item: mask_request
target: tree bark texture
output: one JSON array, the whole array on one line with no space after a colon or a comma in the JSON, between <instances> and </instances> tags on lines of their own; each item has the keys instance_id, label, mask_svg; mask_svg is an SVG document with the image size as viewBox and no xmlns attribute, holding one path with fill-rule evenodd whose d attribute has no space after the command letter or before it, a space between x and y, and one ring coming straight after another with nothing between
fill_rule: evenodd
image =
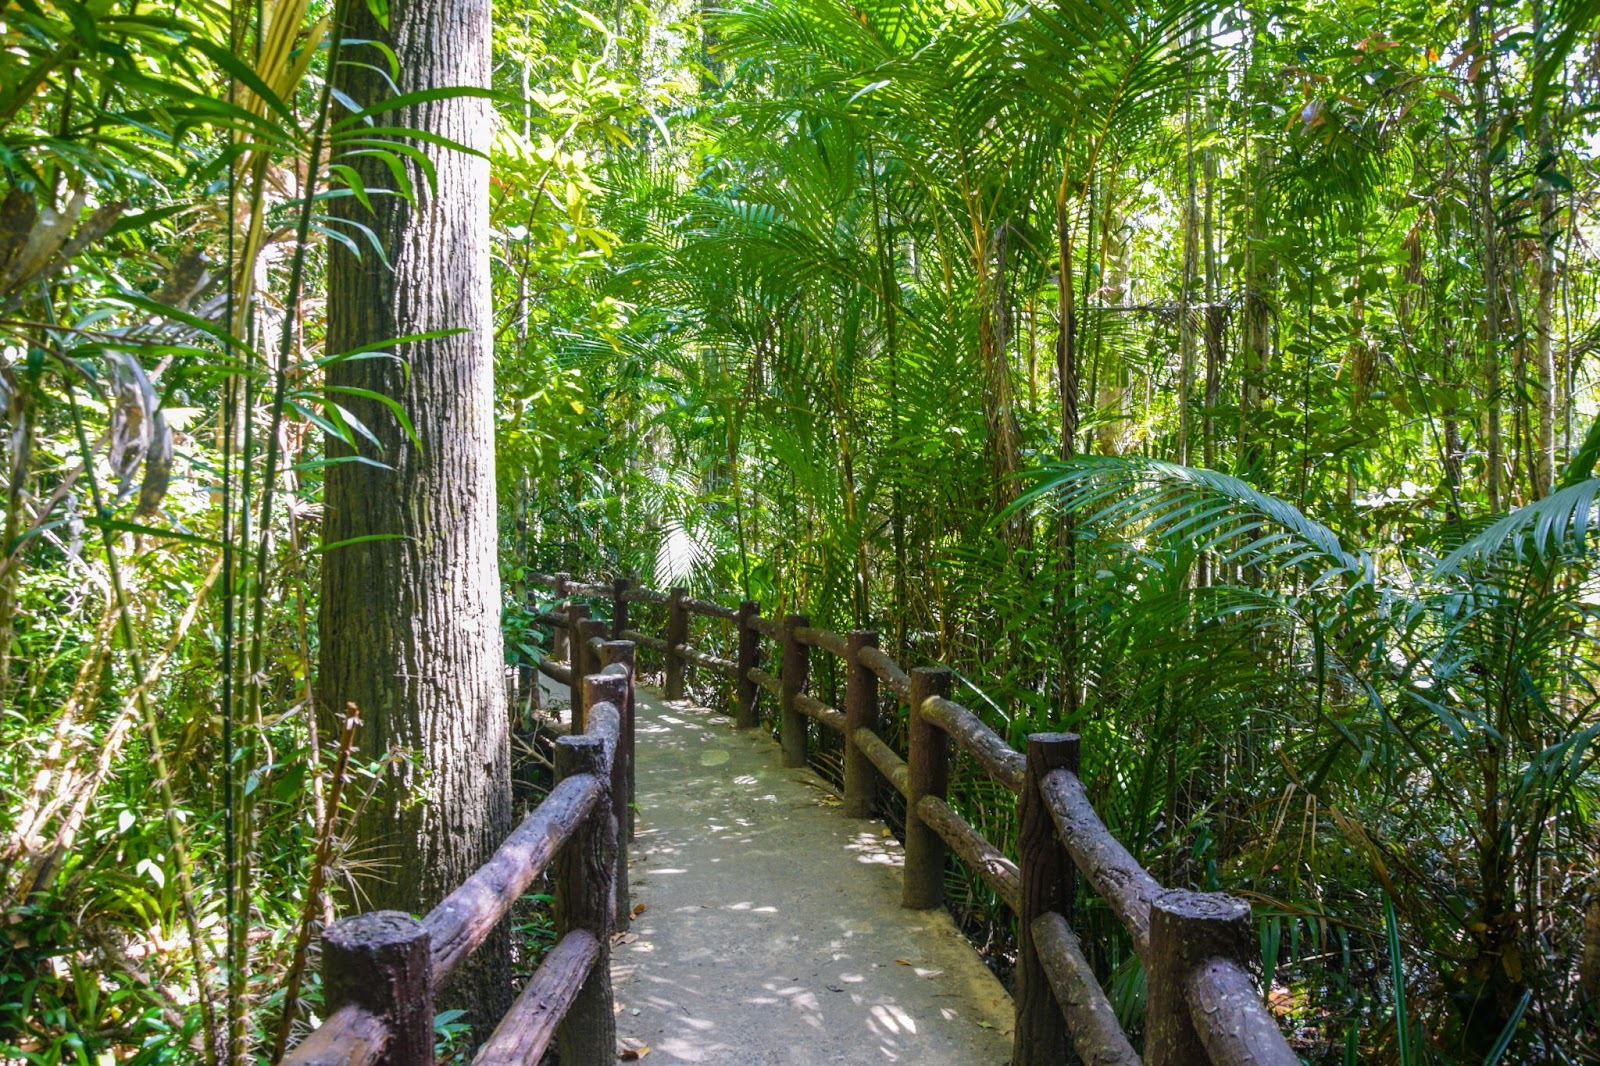
<instances>
[{"instance_id":1,"label":"tree bark texture","mask_svg":"<svg viewBox=\"0 0 1600 1066\"><path fill-rule=\"evenodd\" d=\"M381 450L358 436L361 454L386 465L338 461L326 469L324 543L383 537L334 549L323 557L320 683L329 707L357 706L363 722L359 749L370 759L395 750L407 757L358 825L360 853L378 865L365 886L370 905L421 914L440 901L493 853L510 826L508 721L504 702L497 560L487 159L419 142L436 167L436 188L410 163L416 202L372 191L395 186L386 165L374 156L345 156L371 193L371 211L351 197L333 201L338 216L371 229L386 250L387 266L355 225L334 223L361 251L330 240L328 352L339 353L413 334L456 329L453 335L390 347L409 368L388 357L333 362L327 371L328 400L354 415L380 442ZM383 40L399 58L401 92L490 83L490 0L391 0L389 27L380 26L363 2L347 4L344 40ZM439 1005L465 1007L484 1033L511 1002L508 935L502 928L460 970ZM482 99L455 97L385 113L377 123L423 130L487 152L491 127L490 106ZM355 45L335 76L339 90L363 107L391 97L384 57L376 47ZM384 404L346 389L365 390L398 400L416 428L419 446ZM330 435L326 451L335 460L351 455L348 445Z\"/></svg>"}]
</instances>

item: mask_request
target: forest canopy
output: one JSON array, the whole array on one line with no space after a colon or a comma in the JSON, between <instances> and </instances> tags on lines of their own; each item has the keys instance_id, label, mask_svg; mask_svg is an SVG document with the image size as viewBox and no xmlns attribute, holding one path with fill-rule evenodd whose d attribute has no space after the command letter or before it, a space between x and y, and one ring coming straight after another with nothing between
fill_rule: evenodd
<instances>
[{"instance_id":1,"label":"forest canopy","mask_svg":"<svg viewBox=\"0 0 1600 1066\"><path fill-rule=\"evenodd\" d=\"M349 592L364 566L402 566L412 540L344 520L402 475L484 506L479 575L495 679L548 655L533 572L634 580L843 631L872 628L899 662L948 664L967 703L1016 748L1034 731L1080 733L1085 786L1110 829L1163 884L1237 893L1252 903L1268 1002L1307 1063L1575 1063L1600 1058L1600 584L1596 581L1600 440L1600 7L1588 0L1005 0L664 0L494 0L479 83L420 71L380 0L141 3L134 0L9 0L0 11L0 396L6 433L0 651L0 1061L274 1061L322 1015L313 934L399 875L362 826L415 815L385 785L427 760L383 733L350 682L355 616L411 601ZM460 182L479 183L451 256L482 258L482 301L440 297L438 321L353 317L415 268L417 245L393 241ZM1078 933L1121 1022L1139 1033L1145 974L1115 917L1085 902ZM1009 976L1015 923L989 890L952 867L949 907L998 973ZM949 802L1010 851L1015 798L962 775ZM425 351L482 356L484 390L428 407ZM549 945L547 914L520 914L508 957L523 974ZM441 1055L466 1055L483 1018L452 1009L437 1019ZM503 741L512 715L497 693L476 707ZM729 687L703 677L696 699L726 707Z\"/></svg>"}]
</instances>

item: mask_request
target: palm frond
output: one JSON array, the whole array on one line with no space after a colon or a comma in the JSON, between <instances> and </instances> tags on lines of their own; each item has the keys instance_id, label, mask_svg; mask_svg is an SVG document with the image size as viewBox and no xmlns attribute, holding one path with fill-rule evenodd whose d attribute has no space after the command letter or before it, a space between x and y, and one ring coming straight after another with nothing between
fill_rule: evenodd
<instances>
[{"instance_id":1,"label":"palm frond","mask_svg":"<svg viewBox=\"0 0 1600 1066\"><path fill-rule=\"evenodd\" d=\"M1600 478L1591 478L1560 489L1548 496L1510 512L1458 547L1438 563L1434 575L1441 580L1457 576L1469 567L1508 562L1523 563L1531 557L1582 553L1589 549L1595 529L1596 494L1600 492Z\"/></svg>"},{"instance_id":2,"label":"palm frond","mask_svg":"<svg viewBox=\"0 0 1600 1066\"><path fill-rule=\"evenodd\" d=\"M1032 476L1037 483L1014 503L1007 513L1040 504L1088 514L1089 526L1114 527L1145 537L1184 541L1194 552L1219 552L1229 563L1306 571L1313 588L1341 579L1369 583L1373 576L1372 561L1366 553L1347 550L1333 530L1307 517L1292 503L1262 492L1239 479L1217 471L1140 457L1085 456L1039 468Z\"/></svg>"}]
</instances>

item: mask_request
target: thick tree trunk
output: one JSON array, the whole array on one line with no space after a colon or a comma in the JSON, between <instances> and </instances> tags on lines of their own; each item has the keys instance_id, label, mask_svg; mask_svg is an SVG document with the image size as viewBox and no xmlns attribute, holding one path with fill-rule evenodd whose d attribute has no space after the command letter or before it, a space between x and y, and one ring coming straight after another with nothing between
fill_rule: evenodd
<instances>
[{"instance_id":1,"label":"thick tree trunk","mask_svg":"<svg viewBox=\"0 0 1600 1066\"><path fill-rule=\"evenodd\" d=\"M362 716L360 751L369 760L396 751L407 758L358 825L360 857L374 865L362 905L420 913L431 908L491 854L510 826L508 722L504 702L497 560L487 159L422 144L437 168L437 191L414 166L415 205L395 195L374 196L371 212L351 198L335 201L344 216L370 227L385 247L390 267L367 248L361 258L330 241L328 352L344 352L405 335L453 329L465 332L397 347L410 372L390 358L335 362L328 370L329 401L350 410L382 443L381 453L363 439L360 450L388 466L340 462L326 469L325 544L363 537L386 538L334 548L324 556L320 623L322 700L331 709L354 703ZM378 25L363 2L349 4L345 39L383 39L399 56L401 91L489 84L491 27L489 0L392 0L388 30ZM439 1003L467 1008L475 1025L487 1032L510 1002L509 936L502 931L480 949ZM487 152L492 118L484 100L454 97L385 115L381 123L422 129ZM339 66L338 88L359 104L388 98L383 56L374 49ZM400 401L421 439L414 444L385 405L339 389L367 389ZM371 189L392 187L387 167L371 156L346 158ZM330 438L329 458L349 456L350 448ZM358 229L345 227L359 247L367 243Z\"/></svg>"}]
</instances>

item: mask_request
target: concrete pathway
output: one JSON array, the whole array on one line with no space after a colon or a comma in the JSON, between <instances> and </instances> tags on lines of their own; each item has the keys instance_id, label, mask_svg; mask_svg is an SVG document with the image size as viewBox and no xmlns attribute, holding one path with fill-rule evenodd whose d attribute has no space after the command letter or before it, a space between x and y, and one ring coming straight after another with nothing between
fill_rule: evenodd
<instances>
[{"instance_id":1,"label":"concrete pathway","mask_svg":"<svg viewBox=\"0 0 1600 1066\"><path fill-rule=\"evenodd\" d=\"M645 907L613 949L619 1035L625 1048L648 1047L649 1066L685 1063L738 1066L906 1063L922 1066L1001 1066L1010 1060L1011 1000L942 910L918 913L899 908L901 848L880 822L845 819L828 787L810 771L780 769L778 748L765 732L735 732L726 718L640 690L637 702L637 833L630 866L634 900Z\"/></svg>"}]
</instances>

